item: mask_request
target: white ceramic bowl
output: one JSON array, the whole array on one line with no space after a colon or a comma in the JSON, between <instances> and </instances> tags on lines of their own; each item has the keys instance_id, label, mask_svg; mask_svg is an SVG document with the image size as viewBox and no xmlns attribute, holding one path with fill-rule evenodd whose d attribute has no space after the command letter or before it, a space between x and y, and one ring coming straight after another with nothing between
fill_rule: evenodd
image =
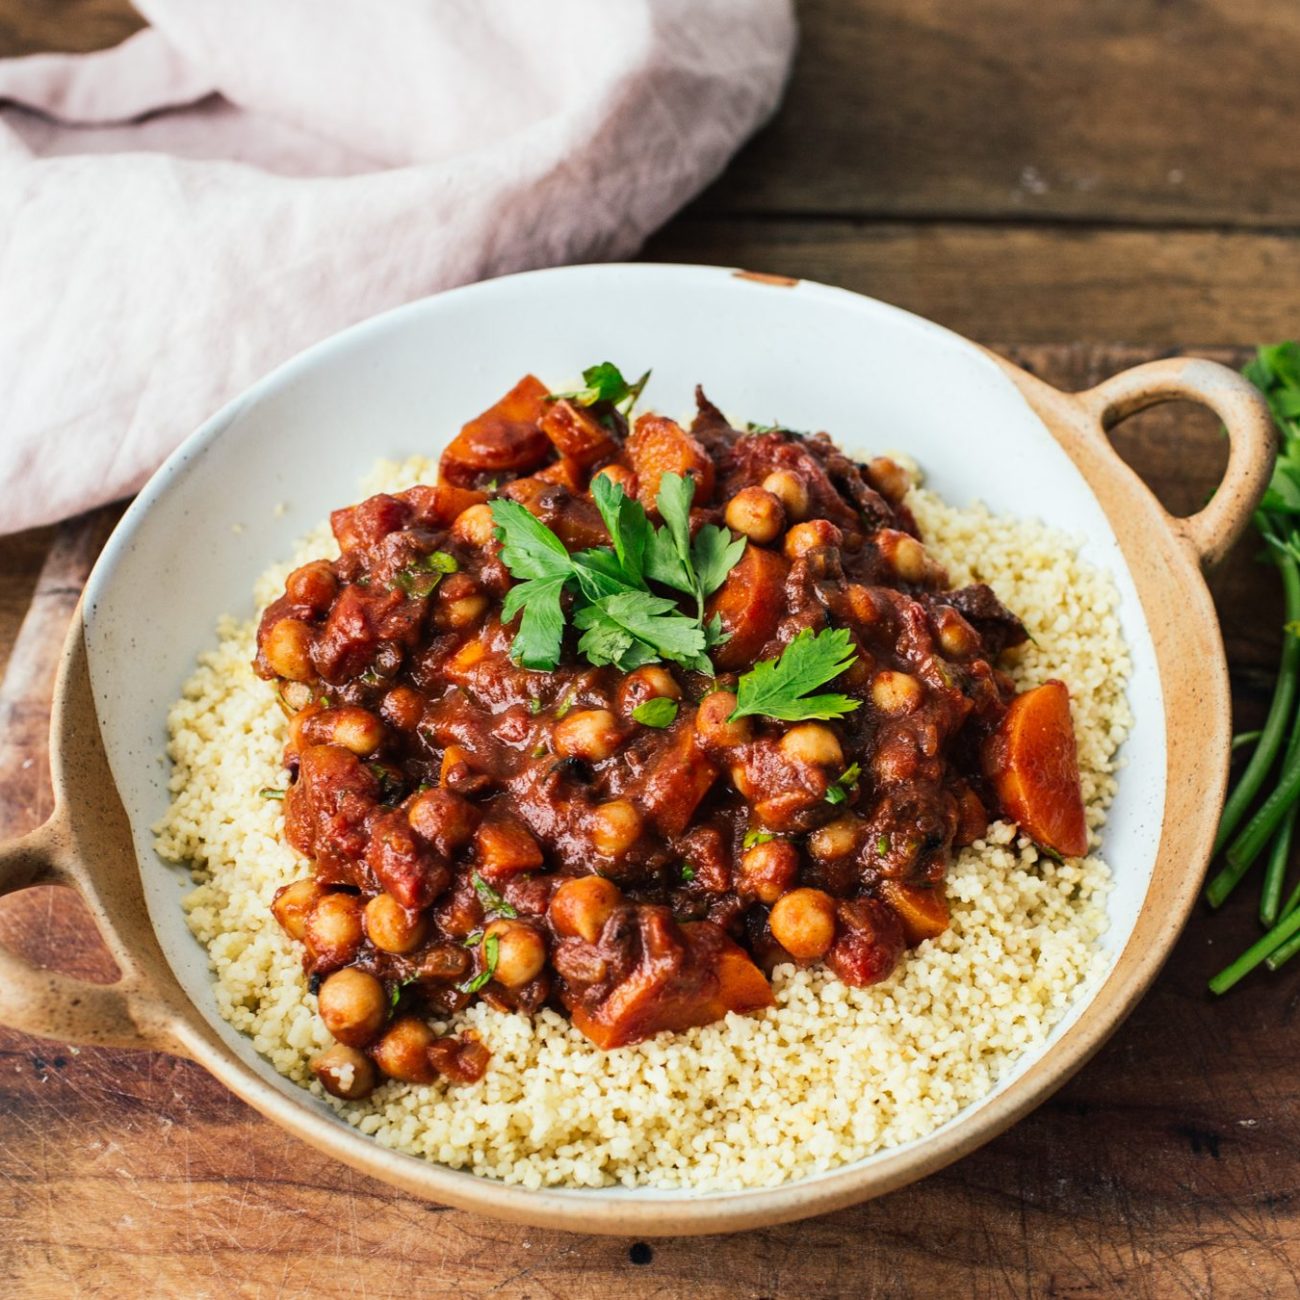
<instances>
[{"instance_id":1,"label":"white ceramic bowl","mask_svg":"<svg viewBox=\"0 0 1300 1300\"><path fill-rule=\"evenodd\" d=\"M1174 909L1128 971L1119 970L1154 884L1171 769L1165 691L1151 604L1106 512L1136 512L1130 558L1157 525L1183 618L1199 619L1214 712L1199 737L1201 803L1221 800L1226 718L1221 649L1188 540L1208 554L1240 527L1269 467L1256 406L1226 371L1193 362L1193 377L1115 386L1081 400L1054 393L966 340L895 308L840 290L698 267L612 264L513 276L436 296L349 329L275 371L207 423L167 462L132 505L94 571L82 607L84 651L106 758L130 828L152 930L179 991L156 965L129 995L136 1036L197 1057L263 1111L356 1166L433 1197L532 1222L636 1233L708 1231L796 1217L889 1189L951 1159L1022 1114L1092 1051L1144 988L1185 917L1191 889L1173 889ZM1026 1054L988 1096L921 1141L779 1189L707 1194L630 1190L528 1192L382 1150L275 1071L217 1013L205 953L187 930L178 902L188 881L155 855L150 828L168 808L165 715L223 613L250 616L253 578L338 505L356 499L358 480L378 458L437 453L468 416L486 407L528 370L558 384L604 358L632 373L654 367L644 404L671 414L688 413L697 381L723 409L797 428L826 429L851 453L902 448L920 460L930 485L955 505L981 500L1000 513L1039 517L1083 538L1083 555L1116 577L1123 632L1132 653L1135 726L1124 748L1125 769L1105 833L1105 855L1116 871L1106 936L1107 978L1084 992L1044 1045ZM1227 407L1239 442L1232 517L1171 522L1105 447L1100 425L1123 410L1178 392ZM73 826L51 858L101 902L101 921L122 931L124 903L87 862L86 834ZM1203 866L1214 809L1175 846ZM73 636L60 725L67 731L82 650ZM74 788L78 762L56 726L64 786ZM0 1018L23 1022L23 1014L0 1000Z\"/></svg>"}]
</instances>

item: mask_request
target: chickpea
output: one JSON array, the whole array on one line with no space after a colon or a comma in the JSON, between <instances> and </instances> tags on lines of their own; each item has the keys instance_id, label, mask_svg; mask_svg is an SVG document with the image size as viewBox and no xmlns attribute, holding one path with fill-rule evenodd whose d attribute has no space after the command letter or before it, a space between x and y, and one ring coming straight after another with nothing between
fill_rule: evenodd
<instances>
[{"instance_id":1,"label":"chickpea","mask_svg":"<svg viewBox=\"0 0 1300 1300\"><path fill-rule=\"evenodd\" d=\"M470 575L463 573L448 575L438 589L435 622L440 628L465 629L478 622L489 605L488 597L480 591L476 582Z\"/></svg>"},{"instance_id":2,"label":"chickpea","mask_svg":"<svg viewBox=\"0 0 1300 1300\"><path fill-rule=\"evenodd\" d=\"M419 793L407 808L407 817L412 829L447 857L471 840L481 815L468 800L446 788L439 787Z\"/></svg>"},{"instance_id":3,"label":"chickpea","mask_svg":"<svg viewBox=\"0 0 1300 1300\"><path fill-rule=\"evenodd\" d=\"M271 905L272 914L287 934L293 939L300 940L304 938L310 913L326 892L324 888L316 879L309 877L288 884L277 891Z\"/></svg>"},{"instance_id":4,"label":"chickpea","mask_svg":"<svg viewBox=\"0 0 1300 1300\"><path fill-rule=\"evenodd\" d=\"M410 686L400 685L388 691L380 704L380 715L386 723L398 731L406 733L414 732L422 721L424 704L419 692Z\"/></svg>"},{"instance_id":5,"label":"chickpea","mask_svg":"<svg viewBox=\"0 0 1300 1300\"><path fill-rule=\"evenodd\" d=\"M903 581L915 583L923 582L929 574L930 568L927 554L923 544L910 535L891 529L880 529L876 536L876 542L886 560Z\"/></svg>"},{"instance_id":6,"label":"chickpea","mask_svg":"<svg viewBox=\"0 0 1300 1300\"><path fill-rule=\"evenodd\" d=\"M550 902L549 915L557 933L565 937L580 937L590 943L597 941L608 918L621 903L623 896L617 885L601 876L591 875L567 880L557 889Z\"/></svg>"},{"instance_id":7,"label":"chickpea","mask_svg":"<svg viewBox=\"0 0 1300 1300\"><path fill-rule=\"evenodd\" d=\"M507 988L516 989L528 984L540 974L546 962L547 951L545 941L534 927L524 922L500 919L492 922L485 930L483 944L493 935L497 938L497 963L493 978Z\"/></svg>"},{"instance_id":8,"label":"chickpea","mask_svg":"<svg viewBox=\"0 0 1300 1300\"><path fill-rule=\"evenodd\" d=\"M803 478L796 473L786 470L779 470L771 473L763 480L762 487L780 501L787 519L797 522L806 518L810 503L808 488Z\"/></svg>"},{"instance_id":9,"label":"chickpea","mask_svg":"<svg viewBox=\"0 0 1300 1300\"><path fill-rule=\"evenodd\" d=\"M682 699L682 690L670 671L659 665L649 665L636 670L624 678L618 689L618 707L623 715L630 716L637 707L649 700L657 698Z\"/></svg>"},{"instance_id":10,"label":"chickpea","mask_svg":"<svg viewBox=\"0 0 1300 1300\"><path fill-rule=\"evenodd\" d=\"M939 643L945 654L953 658L963 658L976 653L980 648L979 636L967 621L957 611L944 606L939 612L937 618Z\"/></svg>"},{"instance_id":11,"label":"chickpea","mask_svg":"<svg viewBox=\"0 0 1300 1300\"><path fill-rule=\"evenodd\" d=\"M304 621L292 618L285 618L276 623L270 630L262 646L263 655L271 668L278 676L294 681L308 681L314 678L315 670L310 654L313 636L312 628Z\"/></svg>"},{"instance_id":12,"label":"chickpea","mask_svg":"<svg viewBox=\"0 0 1300 1300\"><path fill-rule=\"evenodd\" d=\"M793 762L826 767L843 765L843 751L836 734L828 727L820 723L808 722L796 725L786 732L780 742L781 752Z\"/></svg>"},{"instance_id":13,"label":"chickpea","mask_svg":"<svg viewBox=\"0 0 1300 1300\"><path fill-rule=\"evenodd\" d=\"M909 674L890 670L883 670L874 676L871 686L871 698L876 707L887 715L900 716L911 712L919 706L923 697L923 687L917 678Z\"/></svg>"},{"instance_id":14,"label":"chickpea","mask_svg":"<svg viewBox=\"0 0 1300 1300\"><path fill-rule=\"evenodd\" d=\"M634 498L637 494L637 478L635 473L628 467L616 464L611 464L600 469L592 477L592 485L597 478L604 477L622 488L626 496Z\"/></svg>"},{"instance_id":15,"label":"chickpea","mask_svg":"<svg viewBox=\"0 0 1300 1300\"><path fill-rule=\"evenodd\" d=\"M293 602L306 605L318 614L326 612L330 607L338 591L338 583L330 563L324 560L316 560L308 563L294 570L286 579L285 592Z\"/></svg>"},{"instance_id":16,"label":"chickpea","mask_svg":"<svg viewBox=\"0 0 1300 1300\"><path fill-rule=\"evenodd\" d=\"M773 906L769 918L769 924L773 937L792 956L800 960L812 960L824 956L834 942L836 915L834 899L824 891L810 888L801 888L782 895Z\"/></svg>"},{"instance_id":17,"label":"chickpea","mask_svg":"<svg viewBox=\"0 0 1300 1300\"><path fill-rule=\"evenodd\" d=\"M850 814L841 817L819 828L809 836L808 847L813 856L821 861L831 861L847 857L856 851L861 841L863 823L861 819Z\"/></svg>"},{"instance_id":18,"label":"chickpea","mask_svg":"<svg viewBox=\"0 0 1300 1300\"><path fill-rule=\"evenodd\" d=\"M364 927L367 935L373 945L385 952L401 954L409 953L420 946L427 933L427 920L417 912L408 911L388 893L382 893L371 899L364 907Z\"/></svg>"},{"instance_id":19,"label":"chickpea","mask_svg":"<svg viewBox=\"0 0 1300 1300\"><path fill-rule=\"evenodd\" d=\"M750 742L753 734L752 719L748 717L729 722L730 716L737 706L737 696L729 691L715 691L704 697L697 709L695 723L697 734L708 745L722 750Z\"/></svg>"},{"instance_id":20,"label":"chickpea","mask_svg":"<svg viewBox=\"0 0 1300 1300\"><path fill-rule=\"evenodd\" d=\"M420 1084L432 1082L437 1075L429 1055L429 1049L436 1040L436 1036L427 1023L413 1015L405 1015L394 1021L374 1046L372 1052L376 1065L384 1075L404 1082Z\"/></svg>"},{"instance_id":21,"label":"chickpea","mask_svg":"<svg viewBox=\"0 0 1300 1300\"><path fill-rule=\"evenodd\" d=\"M329 710L321 716L319 725L326 727L329 733L329 742L349 750L360 757L365 757L373 753L383 744L385 737L384 727L379 718L366 709L354 706L345 706Z\"/></svg>"},{"instance_id":22,"label":"chickpea","mask_svg":"<svg viewBox=\"0 0 1300 1300\"><path fill-rule=\"evenodd\" d=\"M733 786L740 795L747 800L751 798L752 788L744 762L732 763L730 770L730 775Z\"/></svg>"},{"instance_id":23,"label":"chickpea","mask_svg":"<svg viewBox=\"0 0 1300 1300\"><path fill-rule=\"evenodd\" d=\"M591 761L607 759L615 753L620 740L619 724L613 713L605 709L575 711L556 724L553 733L554 752L563 757L575 757Z\"/></svg>"},{"instance_id":24,"label":"chickpea","mask_svg":"<svg viewBox=\"0 0 1300 1300\"><path fill-rule=\"evenodd\" d=\"M336 1043L312 1061L310 1067L324 1088L333 1095L348 1100L358 1100L370 1094L376 1086L377 1078L374 1064L363 1052L341 1043Z\"/></svg>"},{"instance_id":25,"label":"chickpea","mask_svg":"<svg viewBox=\"0 0 1300 1300\"><path fill-rule=\"evenodd\" d=\"M773 493L763 488L750 486L740 490L727 504L724 514L725 523L732 529L759 544L765 544L774 540L781 532L785 523L784 511L781 500Z\"/></svg>"},{"instance_id":26,"label":"chickpea","mask_svg":"<svg viewBox=\"0 0 1300 1300\"><path fill-rule=\"evenodd\" d=\"M495 539L495 523L490 506L486 503L480 503L469 507L460 513L452 524L451 533L455 539L468 545L483 548Z\"/></svg>"},{"instance_id":27,"label":"chickpea","mask_svg":"<svg viewBox=\"0 0 1300 1300\"><path fill-rule=\"evenodd\" d=\"M337 891L324 894L308 915L304 930L304 939L311 953L318 959L330 965L344 965L355 957L363 938L362 905L359 899L351 894Z\"/></svg>"},{"instance_id":28,"label":"chickpea","mask_svg":"<svg viewBox=\"0 0 1300 1300\"><path fill-rule=\"evenodd\" d=\"M363 1047L374 1038L384 1024L388 1001L381 983L376 977L353 967L345 967L330 975L321 985L318 995L318 1010L329 1032L339 1041L353 1047Z\"/></svg>"},{"instance_id":29,"label":"chickpea","mask_svg":"<svg viewBox=\"0 0 1300 1300\"><path fill-rule=\"evenodd\" d=\"M879 456L869 461L866 468L868 479L874 488L892 504L897 504L902 501L911 485L911 478L907 470L889 457Z\"/></svg>"},{"instance_id":30,"label":"chickpea","mask_svg":"<svg viewBox=\"0 0 1300 1300\"><path fill-rule=\"evenodd\" d=\"M799 853L788 841L774 840L755 845L743 854L739 866L738 892L743 896L753 897L771 906L793 885L799 870Z\"/></svg>"},{"instance_id":31,"label":"chickpea","mask_svg":"<svg viewBox=\"0 0 1300 1300\"><path fill-rule=\"evenodd\" d=\"M593 811L591 829L592 843L598 853L607 857L621 857L629 851L640 836L643 824L642 816L634 805L626 799L617 799L602 804Z\"/></svg>"},{"instance_id":32,"label":"chickpea","mask_svg":"<svg viewBox=\"0 0 1300 1300\"><path fill-rule=\"evenodd\" d=\"M839 546L843 538L842 531L827 519L814 519L797 524L787 532L784 543L784 552L787 558L794 560L799 558L811 550L821 547Z\"/></svg>"}]
</instances>

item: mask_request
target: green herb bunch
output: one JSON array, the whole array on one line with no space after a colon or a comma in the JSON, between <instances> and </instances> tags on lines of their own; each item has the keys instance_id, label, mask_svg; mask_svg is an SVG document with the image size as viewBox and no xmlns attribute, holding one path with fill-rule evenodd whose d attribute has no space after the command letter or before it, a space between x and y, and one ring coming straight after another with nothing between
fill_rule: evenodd
<instances>
[{"instance_id":1,"label":"green herb bunch","mask_svg":"<svg viewBox=\"0 0 1300 1300\"><path fill-rule=\"evenodd\" d=\"M1270 483L1252 521L1265 543L1267 558L1279 569L1285 605L1284 640L1274 692L1263 729L1234 737L1233 751L1250 749L1249 761L1228 796L1215 843L1215 852L1224 852L1224 865L1208 884L1205 897L1214 908L1220 906L1261 856L1266 862L1259 917L1267 932L1249 949L1210 981L1211 990L1222 994L1263 961L1274 971L1300 950L1300 884L1284 899L1287 869L1300 799L1300 715L1297 711L1297 689L1300 684L1300 344L1287 342L1261 348L1242 372L1266 397L1281 437L1281 450Z\"/></svg>"}]
</instances>

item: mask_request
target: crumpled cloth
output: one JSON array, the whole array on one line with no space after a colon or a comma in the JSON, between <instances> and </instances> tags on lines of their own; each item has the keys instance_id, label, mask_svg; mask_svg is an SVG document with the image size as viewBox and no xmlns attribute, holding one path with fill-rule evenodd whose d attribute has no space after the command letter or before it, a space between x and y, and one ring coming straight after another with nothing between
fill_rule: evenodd
<instances>
[{"instance_id":1,"label":"crumpled cloth","mask_svg":"<svg viewBox=\"0 0 1300 1300\"><path fill-rule=\"evenodd\" d=\"M739 144L775 110L796 41L791 0L275 0L135 0L150 26L111 50L82 56L36 55L0 63L0 280L0 533L39 525L131 493L193 428L256 378L314 341L391 306L452 286L536 266L622 258L720 172Z\"/></svg>"}]
</instances>

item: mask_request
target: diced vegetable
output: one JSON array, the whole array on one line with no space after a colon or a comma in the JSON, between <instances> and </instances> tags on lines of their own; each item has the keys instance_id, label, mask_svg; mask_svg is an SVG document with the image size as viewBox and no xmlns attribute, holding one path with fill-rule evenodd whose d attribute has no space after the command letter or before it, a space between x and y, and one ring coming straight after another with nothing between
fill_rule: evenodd
<instances>
[{"instance_id":1,"label":"diced vegetable","mask_svg":"<svg viewBox=\"0 0 1300 1300\"><path fill-rule=\"evenodd\" d=\"M774 632L785 610L784 584L788 570L787 562L777 553L750 545L706 606L706 621L718 616L728 639L713 651L713 658L718 667L725 670L747 667L755 661Z\"/></svg>"},{"instance_id":2,"label":"diced vegetable","mask_svg":"<svg viewBox=\"0 0 1300 1300\"><path fill-rule=\"evenodd\" d=\"M658 415L648 414L640 417L626 444L626 450L638 478L638 498L648 511L655 507L662 477L669 472L696 481L695 505L704 505L710 500L713 492L715 472L713 462L702 445L673 420Z\"/></svg>"},{"instance_id":3,"label":"diced vegetable","mask_svg":"<svg viewBox=\"0 0 1300 1300\"><path fill-rule=\"evenodd\" d=\"M551 450L551 442L539 427L546 410L547 389L535 376L527 375L493 406L466 424L443 453L440 463L441 478L456 486L473 487L480 476L508 472L528 471L542 464Z\"/></svg>"},{"instance_id":4,"label":"diced vegetable","mask_svg":"<svg viewBox=\"0 0 1300 1300\"><path fill-rule=\"evenodd\" d=\"M1070 712L1068 689L1062 682L1051 680L1014 698L1001 726L985 750L985 764L1004 811L1018 822L1022 830L1036 841L1065 856L1080 856L1087 852L1088 838L1079 778L1076 744Z\"/></svg>"},{"instance_id":5,"label":"diced vegetable","mask_svg":"<svg viewBox=\"0 0 1300 1300\"><path fill-rule=\"evenodd\" d=\"M573 1024L601 1049L615 1048L663 1031L676 1031L713 1022L729 1012L747 1013L773 1004L771 988L752 960L717 927L706 921L676 927L660 909L644 909L651 914L642 921L643 959L594 1011L579 1007L573 1010ZM678 936L685 938L685 950Z\"/></svg>"},{"instance_id":6,"label":"diced vegetable","mask_svg":"<svg viewBox=\"0 0 1300 1300\"><path fill-rule=\"evenodd\" d=\"M950 925L950 915L946 897L941 887L918 887L891 880L885 880L880 883L880 894L899 916L908 945L913 946L942 934Z\"/></svg>"}]
</instances>

